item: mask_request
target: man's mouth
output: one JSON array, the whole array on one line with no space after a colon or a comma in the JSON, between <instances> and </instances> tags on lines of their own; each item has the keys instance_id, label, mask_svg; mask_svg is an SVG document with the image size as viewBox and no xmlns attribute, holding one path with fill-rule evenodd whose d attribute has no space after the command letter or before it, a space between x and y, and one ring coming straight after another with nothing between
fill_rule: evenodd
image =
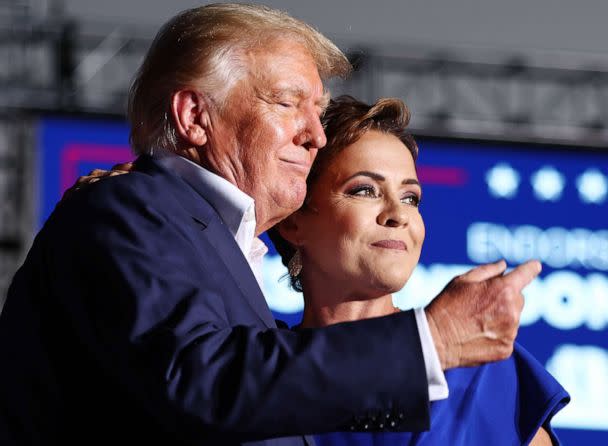
<instances>
[{"instance_id":1,"label":"man's mouth","mask_svg":"<svg viewBox=\"0 0 608 446\"><path fill-rule=\"evenodd\" d=\"M292 167L307 173L310 171L310 163L307 161L300 161L285 159L281 159L279 160L283 162L290 165Z\"/></svg>"}]
</instances>

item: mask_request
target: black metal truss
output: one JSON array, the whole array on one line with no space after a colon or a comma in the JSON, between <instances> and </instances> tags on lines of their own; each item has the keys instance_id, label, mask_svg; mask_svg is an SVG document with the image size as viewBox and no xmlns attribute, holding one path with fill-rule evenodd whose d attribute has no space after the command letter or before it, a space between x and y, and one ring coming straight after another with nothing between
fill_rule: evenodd
<instances>
[{"instance_id":1,"label":"black metal truss","mask_svg":"<svg viewBox=\"0 0 608 446\"><path fill-rule=\"evenodd\" d=\"M7 116L0 116L0 310L10 280L30 241L34 230L33 223L35 200L33 189L36 182L33 171L34 163L32 148L34 144L33 126L27 117L17 115Z\"/></svg>"},{"instance_id":2,"label":"black metal truss","mask_svg":"<svg viewBox=\"0 0 608 446\"><path fill-rule=\"evenodd\" d=\"M137 69L152 38L143 31L125 27L109 27L101 25L87 25L70 20L58 18L37 23L0 25L0 59L11 62L0 65L0 108L6 111L18 110L39 113L53 113L62 112L92 114L124 115L127 91L133 75Z\"/></svg>"},{"instance_id":3,"label":"black metal truss","mask_svg":"<svg viewBox=\"0 0 608 446\"><path fill-rule=\"evenodd\" d=\"M343 86L342 91L352 91L369 101L385 96L393 96L403 98L413 112L411 127L415 132L430 135L552 142L562 144L601 147L608 147L608 64L600 65L596 61L591 65L560 64L541 65L523 57L493 56L482 61L474 59L464 53L403 50L397 55L386 55L373 50L357 50L350 54L357 68L351 79Z\"/></svg>"},{"instance_id":4,"label":"black metal truss","mask_svg":"<svg viewBox=\"0 0 608 446\"><path fill-rule=\"evenodd\" d=\"M371 47L349 52L357 68L350 80L332 84L335 91L345 91L368 100L384 96L403 97L413 111L412 128L419 133L441 135L537 140L603 147L608 141L608 61L586 60L574 54L539 58L524 52L514 55L493 51L412 49L402 48L389 52L384 48ZM152 30L92 25L57 18L38 23L14 23L0 28L0 57L11 62L0 66L0 108L7 110L26 110L38 112L58 112L95 113L124 116L129 84L150 42Z\"/></svg>"}]
</instances>

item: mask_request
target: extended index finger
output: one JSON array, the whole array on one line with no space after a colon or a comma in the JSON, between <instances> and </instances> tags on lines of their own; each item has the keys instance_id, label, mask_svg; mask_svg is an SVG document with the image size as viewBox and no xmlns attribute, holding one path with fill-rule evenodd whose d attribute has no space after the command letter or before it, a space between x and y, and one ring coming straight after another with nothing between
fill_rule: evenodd
<instances>
[{"instance_id":1,"label":"extended index finger","mask_svg":"<svg viewBox=\"0 0 608 446\"><path fill-rule=\"evenodd\" d=\"M476 267L468 271L460 276L461 279L470 282L480 282L501 275L505 270L507 266L506 262L504 260L500 260L494 263L484 264Z\"/></svg>"},{"instance_id":2,"label":"extended index finger","mask_svg":"<svg viewBox=\"0 0 608 446\"><path fill-rule=\"evenodd\" d=\"M541 264L536 260L532 260L518 266L503 276L503 280L509 281L511 285L520 290L524 288L534 280L542 270Z\"/></svg>"}]
</instances>

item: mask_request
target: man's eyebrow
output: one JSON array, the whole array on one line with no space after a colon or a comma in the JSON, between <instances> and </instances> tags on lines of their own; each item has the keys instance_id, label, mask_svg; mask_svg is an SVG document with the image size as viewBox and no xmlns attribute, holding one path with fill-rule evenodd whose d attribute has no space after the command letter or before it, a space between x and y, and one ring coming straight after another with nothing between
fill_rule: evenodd
<instances>
[{"instance_id":1,"label":"man's eyebrow","mask_svg":"<svg viewBox=\"0 0 608 446\"><path fill-rule=\"evenodd\" d=\"M300 98L306 97L307 95L304 89L297 87L281 87L277 88L273 88L271 91L272 97L278 98L286 96L290 96Z\"/></svg>"},{"instance_id":2,"label":"man's eyebrow","mask_svg":"<svg viewBox=\"0 0 608 446\"><path fill-rule=\"evenodd\" d=\"M302 88L295 87L291 88L280 88L272 90L271 94L273 98L277 100L287 95L288 96L300 98L304 98L308 95ZM323 95L314 103L324 111L329 104L330 98L330 94L328 90L324 90Z\"/></svg>"},{"instance_id":3,"label":"man's eyebrow","mask_svg":"<svg viewBox=\"0 0 608 446\"><path fill-rule=\"evenodd\" d=\"M323 95L316 101L316 105L320 107L322 110L324 112L328 106L330 101L330 95L329 91L325 90L324 89Z\"/></svg>"}]
</instances>

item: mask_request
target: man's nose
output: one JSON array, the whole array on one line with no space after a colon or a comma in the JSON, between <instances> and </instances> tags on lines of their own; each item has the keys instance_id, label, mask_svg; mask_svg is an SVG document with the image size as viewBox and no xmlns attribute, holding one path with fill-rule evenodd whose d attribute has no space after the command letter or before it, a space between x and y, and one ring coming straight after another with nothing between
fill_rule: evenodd
<instances>
[{"instance_id":1,"label":"man's nose","mask_svg":"<svg viewBox=\"0 0 608 446\"><path fill-rule=\"evenodd\" d=\"M315 113L313 118L311 135L312 135L311 141L314 145L314 148L321 149L327 144L327 140L324 129L321 123L320 117Z\"/></svg>"},{"instance_id":2,"label":"man's nose","mask_svg":"<svg viewBox=\"0 0 608 446\"><path fill-rule=\"evenodd\" d=\"M409 219L406 207L398 198L386 198L382 209L378 216L378 224L383 225L381 226L397 227L403 226L407 224Z\"/></svg>"},{"instance_id":3,"label":"man's nose","mask_svg":"<svg viewBox=\"0 0 608 446\"><path fill-rule=\"evenodd\" d=\"M308 149L319 149L325 146L327 142L327 139L319 117L314 111L307 116L304 127L296 136L294 142L296 145L303 146Z\"/></svg>"}]
</instances>

